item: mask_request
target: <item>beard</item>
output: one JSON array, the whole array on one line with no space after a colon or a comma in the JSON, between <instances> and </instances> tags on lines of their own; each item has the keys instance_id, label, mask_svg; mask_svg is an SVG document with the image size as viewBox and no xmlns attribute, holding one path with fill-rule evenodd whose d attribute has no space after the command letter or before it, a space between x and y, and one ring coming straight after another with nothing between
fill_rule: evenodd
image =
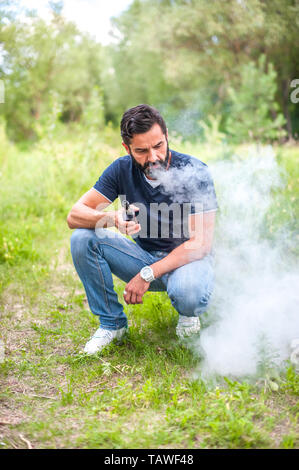
<instances>
[{"instance_id":1,"label":"beard","mask_svg":"<svg viewBox=\"0 0 299 470\"><path fill-rule=\"evenodd\" d=\"M133 157L131 153L130 154L130 155L132 159L133 165L145 174L145 176L155 180L158 179L160 174L166 170L168 164L169 158L169 149L168 140L167 142L167 148L166 155L164 160L158 160L158 161L154 163L150 162L147 162L143 165L137 162L135 158Z\"/></svg>"}]
</instances>

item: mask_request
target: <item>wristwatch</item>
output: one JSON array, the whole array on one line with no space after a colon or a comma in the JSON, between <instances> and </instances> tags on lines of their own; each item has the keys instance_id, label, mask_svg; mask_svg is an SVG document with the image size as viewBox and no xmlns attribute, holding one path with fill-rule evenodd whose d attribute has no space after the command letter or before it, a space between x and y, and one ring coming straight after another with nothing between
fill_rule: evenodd
<instances>
[{"instance_id":1,"label":"wristwatch","mask_svg":"<svg viewBox=\"0 0 299 470\"><path fill-rule=\"evenodd\" d=\"M141 278L147 282L151 282L155 280L154 274L152 269L150 266L146 266L141 269L140 274Z\"/></svg>"}]
</instances>

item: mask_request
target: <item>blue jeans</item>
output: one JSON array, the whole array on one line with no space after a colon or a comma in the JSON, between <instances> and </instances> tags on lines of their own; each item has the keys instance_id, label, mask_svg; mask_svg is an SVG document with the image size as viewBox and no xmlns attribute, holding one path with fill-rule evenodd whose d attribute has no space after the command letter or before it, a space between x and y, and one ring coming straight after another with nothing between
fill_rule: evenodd
<instances>
[{"instance_id":1,"label":"blue jeans","mask_svg":"<svg viewBox=\"0 0 299 470\"><path fill-rule=\"evenodd\" d=\"M99 316L101 327L112 330L119 329L127 326L127 318L123 310L123 306L119 301L113 285L112 273L127 283L146 265L150 265L166 256L166 252L153 251L149 252L144 250L134 242L122 235L106 229L89 229L75 229L71 237L71 252L75 268L84 286L90 309L95 315ZM174 308L182 315L189 316L197 316L206 311L213 288L213 258L211 254L199 260L189 263L170 272L157 279L150 284L149 291L166 291Z\"/></svg>"}]
</instances>

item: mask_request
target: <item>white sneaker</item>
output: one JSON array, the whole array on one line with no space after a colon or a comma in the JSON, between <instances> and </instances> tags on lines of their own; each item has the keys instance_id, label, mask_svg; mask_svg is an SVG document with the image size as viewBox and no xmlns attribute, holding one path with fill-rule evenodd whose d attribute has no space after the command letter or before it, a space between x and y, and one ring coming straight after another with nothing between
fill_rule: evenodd
<instances>
[{"instance_id":1,"label":"white sneaker","mask_svg":"<svg viewBox=\"0 0 299 470\"><path fill-rule=\"evenodd\" d=\"M106 346L111 343L115 339L120 340L129 329L126 327L120 329L114 330L110 330L99 327L94 334L90 340L85 344L84 352L88 354L94 354L102 350Z\"/></svg>"},{"instance_id":2,"label":"white sneaker","mask_svg":"<svg viewBox=\"0 0 299 470\"><path fill-rule=\"evenodd\" d=\"M191 317L180 315L179 314L179 318L178 323L176 328L176 332L177 336L181 339L188 337L199 332L200 330L200 321L198 317Z\"/></svg>"}]
</instances>

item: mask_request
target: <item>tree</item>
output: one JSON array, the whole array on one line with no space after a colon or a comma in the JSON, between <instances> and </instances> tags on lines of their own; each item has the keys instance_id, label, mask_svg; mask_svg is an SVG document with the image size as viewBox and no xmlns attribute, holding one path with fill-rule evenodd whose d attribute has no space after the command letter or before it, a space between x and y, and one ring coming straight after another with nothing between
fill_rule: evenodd
<instances>
[{"instance_id":1,"label":"tree","mask_svg":"<svg viewBox=\"0 0 299 470\"><path fill-rule=\"evenodd\" d=\"M287 133L282 128L285 123L285 120L282 114L278 112L279 107L275 100L277 88L277 74L273 68L272 64L268 64L268 70L266 70L266 57L263 55L259 58L257 67L253 61L241 67L241 80L238 89L229 88L228 91L231 101L231 106L227 123L227 131L238 141L253 139L259 141L263 141L272 140L280 136L281 137Z\"/></svg>"},{"instance_id":2,"label":"tree","mask_svg":"<svg viewBox=\"0 0 299 470\"><path fill-rule=\"evenodd\" d=\"M249 62L254 62L258 68L259 57L264 54L266 65L271 63L275 72L276 91L275 100L279 105L271 108L273 116L279 114L281 108L285 117L288 134L295 133L291 126L298 118L299 110L290 101L290 81L297 76L299 68L299 56L297 42L298 25L296 21L299 5L295 0L222 0L213 1L198 0L135 0L129 9L116 19L114 26L118 29L120 40L114 48L112 54L113 58L112 62L117 85L114 90L114 100L121 104L122 110L135 102L145 99L167 111L168 117L175 116L174 122L184 122L187 135L191 133L198 134L199 128L192 129L188 122L203 119L210 115L222 115L221 130L225 130L231 105L232 89L238 90L243 68ZM108 101L113 108L108 89Z\"/></svg>"},{"instance_id":3,"label":"tree","mask_svg":"<svg viewBox=\"0 0 299 470\"><path fill-rule=\"evenodd\" d=\"M101 85L102 48L87 35L80 32L74 24L67 21L60 15L58 5L54 2L51 8L56 8L49 24L32 13L22 22L16 19L10 24L5 25L2 29L4 39L3 44L5 52L3 66L6 94L4 112L7 123L9 135L14 139L35 138L37 134L37 128L46 116L52 112L53 98L61 107L61 118L64 122L79 120L85 107L94 96L93 89Z\"/></svg>"}]
</instances>

